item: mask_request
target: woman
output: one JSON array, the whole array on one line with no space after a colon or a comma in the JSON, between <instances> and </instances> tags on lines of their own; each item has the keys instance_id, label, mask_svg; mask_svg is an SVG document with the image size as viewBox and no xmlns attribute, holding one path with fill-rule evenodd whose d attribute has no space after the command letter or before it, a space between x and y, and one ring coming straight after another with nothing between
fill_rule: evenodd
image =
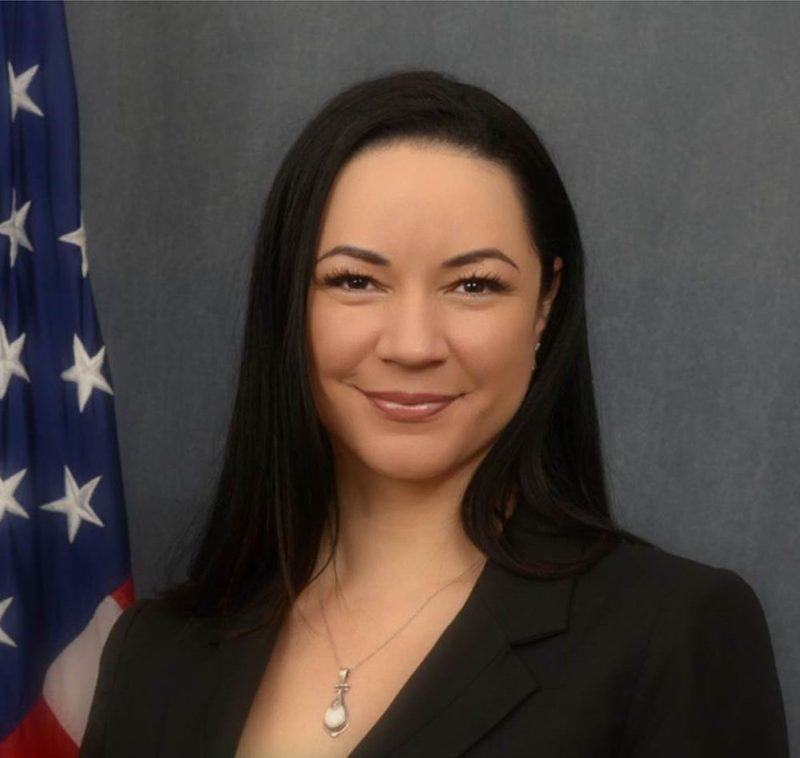
<instances>
[{"instance_id":1,"label":"woman","mask_svg":"<svg viewBox=\"0 0 800 758\"><path fill-rule=\"evenodd\" d=\"M215 498L186 580L125 610L105 646L81 758L157 755L228 758L526 756L573 758L682 756L788 758L786 722L768 627L757 595L737 573L665 552L613 523L607 496L590 368L584 300L584 256L573 209L554 165L535 133L520 115L491 94L438 73L410 71L364 82L335 97L304 129L281 166L265 205L254 263L237 393Z\"/></svg>"}]
</instances>

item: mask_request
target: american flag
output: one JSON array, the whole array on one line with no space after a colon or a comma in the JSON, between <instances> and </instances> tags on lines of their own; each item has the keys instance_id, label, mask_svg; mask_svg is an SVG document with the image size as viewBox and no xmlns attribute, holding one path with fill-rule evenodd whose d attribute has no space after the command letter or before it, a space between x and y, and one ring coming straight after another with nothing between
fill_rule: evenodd
<instances>
[{"instance_id":1,"label":"american flag","mask_svg":"<svg viewBox=\"0 0 800 758\"><path fill-rule=\"evenodd\" d=\"M96 679L100 653L112 625L134 597L110 368L96 314L89 276L86 232L81 204L77 98L71 62L64 5L59 2L0 2L0 352L0 758L59 758L76 755L85 730Z\"/></svg>"}]
</instances>

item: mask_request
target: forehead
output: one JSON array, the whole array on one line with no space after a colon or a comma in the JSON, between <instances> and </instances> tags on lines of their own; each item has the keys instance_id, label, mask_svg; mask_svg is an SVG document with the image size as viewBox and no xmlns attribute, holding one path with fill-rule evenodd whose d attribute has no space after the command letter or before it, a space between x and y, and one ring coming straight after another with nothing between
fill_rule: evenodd
<instances>
[{"instance_id":1,"label":"forehead","mask_svg":"<svg viewBox=\"0 0 800 758\"><path fill-rule=\"evenodd\" d=\"M353 244L385 251L388 255L445 255L449 252L484 246L526 249L529 243L524 213L511 172L502 165L449 147L404 143L370 149L356 156L343 166L331 189L322 218L319 253L337 244Z\"/></svg>"}]
</instances>

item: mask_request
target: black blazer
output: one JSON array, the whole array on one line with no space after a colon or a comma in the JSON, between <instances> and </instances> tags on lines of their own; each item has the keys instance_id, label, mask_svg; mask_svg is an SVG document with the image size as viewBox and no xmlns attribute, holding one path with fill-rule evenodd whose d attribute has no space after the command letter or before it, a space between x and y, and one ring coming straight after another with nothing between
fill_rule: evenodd
<instances>
[{"instance_id":1,"label":"black blazer","mask_svg":"<svg viewBox=\"0 0 800 758\"><path fill-rule=\"evenodd\" d=\"M622 543L578 579L532 580L512 574L489 560L462 608L371 730L350 754L354 758L455 758L789 758L786 719L767 621L756 593L737 573L646 546ZM221 640L221 626L205 620L183 620L170 613L159 599L142 599L126 609L115 623L102 653L99 675L79 758L233 758L253 698L270 655L277 627L235 640ZM520 540L534 555L561 560L576 558L587 545L587 538L521 530ZM311 714L309 729L322 728L321 719Z\"/></svg>"}]
</instances>

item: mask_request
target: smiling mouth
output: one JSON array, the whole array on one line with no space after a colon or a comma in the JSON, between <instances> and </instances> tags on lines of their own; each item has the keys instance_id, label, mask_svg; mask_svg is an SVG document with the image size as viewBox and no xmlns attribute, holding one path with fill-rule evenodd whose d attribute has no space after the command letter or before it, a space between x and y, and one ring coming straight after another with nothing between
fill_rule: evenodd
<instances>
[{"instance_id":1,"label":"smiling mouth","mask_svg":"<svg viewBox=\"0 0 800 758\"><path fill-rule=\"evenodd\" d=\"M418 405L426 403L436 403L450 401L459 396L439 393L395 391L361 391L371 398L389 401L396 404L409 405Z\"/></svg>"},{"instance_id":2,"label":"smiling mouth","mask_svg":"<svg viewBox=\"0 0 800 758\"><path fill-rule=\"evenodd\" d=\"M403 403L374 396L366 393L362 393L374 407L378 409L385 417L397 421L413 421L427 419L438 414L453 403L458 396L453 396L443 400L412 403Z\"/></svg>"}]
</instances>

